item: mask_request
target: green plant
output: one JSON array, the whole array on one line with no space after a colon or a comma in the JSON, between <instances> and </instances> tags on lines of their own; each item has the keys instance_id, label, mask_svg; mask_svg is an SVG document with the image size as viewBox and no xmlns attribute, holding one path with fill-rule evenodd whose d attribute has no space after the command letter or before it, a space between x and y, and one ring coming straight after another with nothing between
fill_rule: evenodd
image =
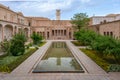
<instances>
[{"instance_id":1,"label":"green plant","mask_svg":"<svg viewBox=\"0 0 120 80\"><path fill-rule=\"evenodd\" d=\"M33 40L33 44L37 45L37 44L41 42L42 38L42 36L34 32L31 36L32 40Z\"/></svg>"},{"instance_id":2,"label":"green plant","mask_svg":"<svg viewBox=\"0 0 120 80\"><path fill-rule=\"evenodd\" d=\"M87 14L85 13L76 13L78 14L74 14L73 18L71 18L71 23L72 23L74 28L79 30L79 32L82 27L87 27L90 19L89 19Z\"/></svg>"},{"instance_id":3,"label":"green plant","mask_svg":"<svg viewBox=\"0 0 120 80\"><path fill-rule=\"evenodd\" d=\"M38 46L40 47L44 45L46 42L41 42Z\"/></svg>"},{"instance_id":4,"label":"green plant","mask_svg":"<svg viewBox=\"0 0 120 80\"><path fill-rule=\"evenodd\" d=\"M34 48L29 48L29 50L23 55L19 56L19 58L15 60L11 63L8 65L8 66L10 70L11 71L17 67L19 65L31 55L38 49Z\"/></svg>"},{"instance_id":5,"label":"green plant","mask_svg":"<svg viewBox=\"0 0 120 80\"><path fill-rule=\"evenodd\" d=\"M72 43L76 46L86 46L80 42L81 41L72 41Z\"/></svg>"},{"instance_id":6,"label":"green plant","mask_svg":"<svg viewBox=\"0 0 120 80\"><path fill-rule=\"evenodd\" d=\"M103 57L99 56L97 52L92 50L83 49L79 49L83 52L94 61L97 63L95 64L97 64L106 71L107 71L110 64L110 63L103 59Z\"/></svg>"},{"instance_id":7,"label":"green plant","mask_svg":"<svg viewBox=\"0 0 120 80\"><path fill-rule=\"evenodd\" d=\"M26 59L36 51L36 48L30 48L23 54L25 55L17 56L5 56L0 58L0 72L10 72L14 69L19 65Z\"/></svg>"},{"instance_id":8,"label":"green plant","mask_svg":"<svg viewBox=\"0 0 120 80\"><path fill-rule=\"evenodd\" d=\"M2 51L8 54L10 53L10 41L4 40L4 41L0 43L0 45L1 51Z\"/></svg>"},{"instance_id":9,"label":"green plant","mask_svg":"<svg viewBox=\"0 0 120 80\"><path fill-rule=\"evenodd\" d=\"M120 72L120 65L116 64L111 64L108 69L108 72Z\"/></svg>"},{"instance_id":10,"label":"green plant","mask_svg":"<svg viewBox=\"0 0 120 80\"><path fill-rule=\"evenodd\" d=\"M24 46L26 39L25 35L21 30L21 32L13 36L13 39L11 41L10 52L11 52L13 56L23 55L23 54L25 51L25 44Z\"/></svg>"},{"instance_id":11,"label":"green plant","mask_svg":"<svg viewBox=\"0 0 120 80\"><path fill-rule=\"evenodd\" d=\"M93 40L97 38L98 35L94 32L89 30L83 29L82 29L79 31L74 33L74 37L81 43L84 45L90 45Z\"/></svg>"},{"instance_id":12,"label":"green plant","mask_svg":"<svg viewBox=\"0 0 120 80\"><path fill-rule=\"evenodd\" d=\"M119 54L120 50L120 41L113 39L115 38L104 36L100 36L98 37L94 40L93 41L90 46L92 49L97 51L101 53L102 53L103 56L108 56L109 55L114 56L115 59L117 63L120 63L120 59L119 61L120 57L120 52Z\"/></svg>"},{"instance_id":13,"label":"green plant","mask_svg":"<svg viewBox=\"0 0 120 80\"><path fill-rule=\"evenodd\" d=\"M8 66L4 65L2 66L0 66L0 71L3 72L10 72L10 70Z\"/></svg>"}]
</instances>

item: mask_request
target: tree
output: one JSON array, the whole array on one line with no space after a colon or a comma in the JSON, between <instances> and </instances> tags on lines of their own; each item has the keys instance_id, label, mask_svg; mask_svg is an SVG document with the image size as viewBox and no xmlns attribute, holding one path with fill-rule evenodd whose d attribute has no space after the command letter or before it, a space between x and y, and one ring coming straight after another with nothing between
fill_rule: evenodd
<instances>
[{"instance_id":1,"label":"tree","mask_svg":"<svg viewBox=\"0 0 120 80\"><path fill-rule=\"evenodd\" d=\"M93 40L90 46L92 49L98 51L100 54L101 52L101 55L105 57L109 55L112 56L113 56L117 63L119 63L120 61L120 41L117 40L111 37L106 36L102 36L100 35L95 39Z\"/></svg>"},{"instance_id":2,"label":"tree","mask_svg":"<svg viewBox=\"0 0 120 80\"><path fill-rule=\"evenodd\" d=\"M5 52L8 56L10 52L10 41L4 40L4 41L0 43L0 51Z\"/></svg>"},{"instance_id":3,"label":"tree","mask_svg":"<svg viewBox=\"0 0 120 80\"><path fill-rule=\"evenodd\" d=\"M98 35L94 32L90 30L82 29L81 30L77 32L76 31L74 35L76 39L82 43L84 45L90 45L94 39L96 39Z\"/></svg>"},{"instance_id":4,"label":"tree","mask_svg":"<svg viewBox=\"0 0 120 80\"><path fill-rule=\"evenodd\" d=\"M25 45L24 45L26 41L26 38L24 33L23 32L22 30L20 33L14 35L12 40L11 41L10 52L11 52L13 56L23 55L25 51Z\"/></svg>"},{"instance_id":5,"label":"tree","mask_svg":"<svg viewBox=\"0 0 120 80\"><path fill-rule=\"evenodd\" d=\"M37 44L41 42L42 38L42 36L34 32L31 36L32 39L34 44Z\"/></svg>"},{"instance_id":6,"label":"tree","mask_svg":"<svg viewBox=\"0 0 120 80\"><path fill-rule=\"evenodd\" d=\"M72 23L74 28L78 29L80 31L81 28L83 27L87 27L90 19L89 19L87 14L85 13L76 13L78 14L74 14L73 18L71 18L71 23Z\"/></svg>"}]
</instances>

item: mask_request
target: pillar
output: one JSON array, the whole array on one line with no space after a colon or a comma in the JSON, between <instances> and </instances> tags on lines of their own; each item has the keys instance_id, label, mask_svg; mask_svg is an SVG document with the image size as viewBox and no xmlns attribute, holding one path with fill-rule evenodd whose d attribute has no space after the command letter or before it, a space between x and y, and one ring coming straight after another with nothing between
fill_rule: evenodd
<instances>
[{"instance_id":1,"label":"pillar","mask_svg":"<svg viewBox=\"0 0 120 80\"><path fill-rule=\"evenodd\" d=\"M15 30L16 32L15 26L13 26L13 30L12 35L15 35Z\"/></svg>"},{"instance_id":2,"label":"pillar","mask_svg":"<svg viewBox=\"0 0 120 80\"><path fill-rule=\"evenodd\" d=\"M66 31L67 35L67 39L69 39L69 29L68 27Z\"/></svg>"},{"instance_id":3,"label":"pillar","mask_svg":"<svg viewBox=\"0 0 120 80\"><path fill-rule=\"evenodd\" d=\"M4 39L4 26L2 26L2 42Z\"/></svg>"},{"instance_id":4,"label":"pillar","mask_svg":"<svg viewBox=\"0 0 120 80\"><path fill-rule=\"evenodd\" d=\"M63 29L62 31L62 37L63 35Z\"/></svg>"},{"instance_id":5,"label":"pillar","mask_svg":"<svg viewBox=\"0 0 120 80\"><path fill-rule=\"evenodd\" d=\"M45 39L47 39L47 30L45 28Z\"/></svg>"}]
</instances>

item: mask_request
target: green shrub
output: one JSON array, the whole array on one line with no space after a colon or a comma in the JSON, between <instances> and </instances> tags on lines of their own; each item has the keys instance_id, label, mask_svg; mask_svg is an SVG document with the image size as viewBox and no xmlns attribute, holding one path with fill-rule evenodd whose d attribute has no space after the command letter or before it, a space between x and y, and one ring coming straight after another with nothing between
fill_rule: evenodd
<instances>
[{"instance_id":1,"label":"green shrub","mask_svg":"<svg viewBox=\"0 0 120 80\"><path fill-rule=\"evenodd\" d=\"M8 66L4 65L2 66L0 66L0 71L3 72L10 72L10 70Z\"/></svg>"},{"instance_id":2,"label":"green shrub","mask_svg":"<svg viewBox=\"0 0 120 80\"><path fill-rule=\"evenodd\" d=\"M11 41L10 52L11 52L13 56L23 55L23 54L25 51L25 44L24 46L26 39L25 35L21 30L21 32L15 35L14 36L12 40Z\"/></svg>"},{"instance_id":3,"label":"green shrub","mask_svg":"<svg viewBox=\"0 0 120 80\"><path fill-rule=\"evenodd\" d=\"M114 56L115 60L119 65L120 63L120 41L113 38L109 36L105 36L99 35L94 32L89 30L81 29L81 30L77 32L76 31L74 35L76 39L84 45L88 45L90 49L97 51L100 53L101 53L102 57L105 57L109 55Z\"/></svg>"},{"instance_id":4,"label":"green shrub","mask_svg":"<svg viewBox=\"0 0 120 80\"><path fill-rule=\"evenodd\" d=\"M74 33L75 38L84 45L90 45L93 40L97 38L95 37L99 36L94 32L89 30L82 29L79 31Z\"/></svg>"},{"instance_id":5,"label":"green shrub","mask_svg":"<svg viewBox=\"0 0 120 80\"><path fill-rule=\"evenodd\" d=\"M79 49L83 52L94 61L97 63L95 64L97 64L106 71L107 71L110 64L109 65L109 61L108 63L107 61L102 58L104 57L99 56L97 52L92 50L81 49Z\"/></svg>"},{"instance_id":6,"label":"green shrub","mask_svg":"<svg viewBox=\"0 0 120 80\"><path fill-rule=\"evenodd\" d=\"M120 72L120 65L115 64L111 64L108 69L108 72Z\"/></svg>"},{"instance_id":7,"label":"green shrub","mask_svg":"<svg viewBox=\"0 0 120 80\"><path fill-rule=\"evenodd\" d=\"M76 46L86 46L80 42L81 41L72 41L72 43Z\"/></svg>"},{"instance_id":8,"label":"green shrub","mask_svg":"<svg viewBox=\"0 0 120 80\"><path fill-rule=\"evenodd\" d=\"M41 42L38 46L40 47L44 45L46 42Z\"/></svg>"},{"instance_id":9,"label":"green shrub","mask_svg":"<svg viewBox=\"0 0 120 80\"><path fill-rule=\"evenodd\" d=\"M120 42L119 41L114 39L115 38L104 36L100 36L94 40L93 41L90 46L92 49L97 51L101 53L102 53L103 56L108 56L109 55L114 56L115 59L117 63L120 63L120 59L119 61L120 57L120 52L119 54L120 50Z\"/></svg>"},{"instance_id":10,"label":"green shrub","mask_svg":"<svg viewBox=\"0 0 120 80\"><path fill-rule=\"evenodd\" d=\"M0 72L10 72L18 66L26 59L36 51L36 49L34 48L29 48L25 53L24 55L18 56L7 56L0 58L1 59L0 62Z\"/></svg>"},{"instance_id":11,"label":"green shrub","mask_svg":"<svg viewBox=\"0 0 120 80\"><path fill-rule=\"evenodd\" d=\"M33 40L33 44L37 45L37 44L41 42L42 38L42 36L34 32L31 36L32 40Z\"/></svg>"},{"instance_id":12,"label":"green shrub","mask_svg":"<svg viewBox=\"0 0 120 80\"><path fill-rule=\"evenodd\" d=\"M11 71L17 67L19 65L31 55L38 49L32 48L30 48L25 54L20 56L16 61L15 59L12 63L11 62L8 66L10 70Z\"/></svg>"},{"instance_id":13,"label":"green shrub","mask_svg":"<svg viewBox=\"0 0 120 80\"><path fill-rule=\"evenodd\" d=\"M4 40L4 41L0 43L0 48L1 50L0 51L2 51L8 54L10 53L10 41Z\"/></svg>"}]
</instances>

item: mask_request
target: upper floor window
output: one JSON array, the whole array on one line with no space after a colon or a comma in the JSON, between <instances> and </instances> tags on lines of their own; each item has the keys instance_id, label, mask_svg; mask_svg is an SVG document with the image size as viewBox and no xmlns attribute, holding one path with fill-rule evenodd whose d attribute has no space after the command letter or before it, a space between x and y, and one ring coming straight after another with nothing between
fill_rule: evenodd
<instances>
[{"instance_id":1,"label":"upper floor window","mask_svg":"<svg viewBox=\"0 0 120 80\"><path fill-rule=\"evenodd\" d=\"M109 32L107 32L108 37L109 36Z\"/></svg>"},{"instance_id":2,"label":"upper floor window","mask_svg":"<svg viewBox=\"0 0 120 80\"><path fill-rule=\"evenodd\" d=\"M20 19L18 17L18 23L20 23Z\"/></svg>"},{"instance_id":3,"label":"upper floor window","mask_svg":"<svg viewBox=\"0 0 120 80\"><path fill-rule=\"evenodd\" d=\"M104 32L105 37L106 36L106 32Z\"/></svg>"},{"instance_id":4,"label":"upper floor window","mask_svg":"<svg viewBox=\"0 0 120 80\"><path fill-rule=\"evenodd\" d=\"M113 36L113 32L110 32L110 36Z\"/></svg>"},{"instance_id":5,"label":"upper floor window","mask_svg":"<svg viewBox=\"0 0 120 80\"><path fill-rule=\"evenodd\" d=\"M31 23L29 21L28 26L31 26Z\"/></svg>"},{"instance_id":6,"label":"upper floor window","mask_svg":"<svg viewBox=\"0 0 120 80\"><path fill-rule=\"evenodd\" d=\"M102 22L106 23L108 21L105 20Z\"/></svg>"}]
</instances>

